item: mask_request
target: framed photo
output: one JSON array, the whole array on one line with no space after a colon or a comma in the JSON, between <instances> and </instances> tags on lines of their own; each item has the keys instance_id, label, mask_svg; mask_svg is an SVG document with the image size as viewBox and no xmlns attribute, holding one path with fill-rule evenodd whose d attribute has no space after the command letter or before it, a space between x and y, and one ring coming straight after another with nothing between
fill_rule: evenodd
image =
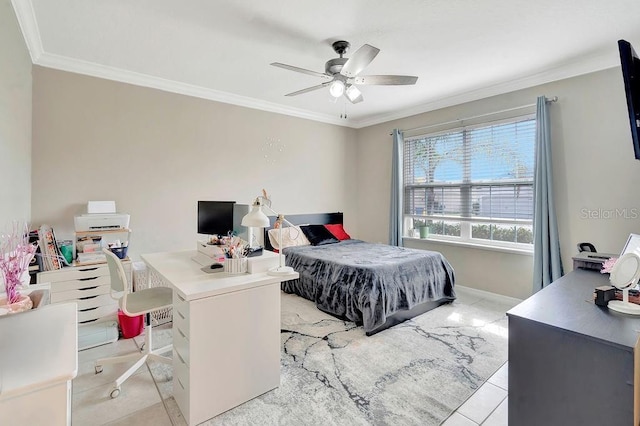
<instances>
[{"instance_id":1,"label":"framed photo","mask_svg":"<svg viewBox=\"0 0 640 426\"><path fill-rule=\"evenodd\" d=\"M621 256L622 256L627 253L633 252L639 255L640 255L640 235L636 234L630 234L621 254Z\"/></svg>"}]
</instances>

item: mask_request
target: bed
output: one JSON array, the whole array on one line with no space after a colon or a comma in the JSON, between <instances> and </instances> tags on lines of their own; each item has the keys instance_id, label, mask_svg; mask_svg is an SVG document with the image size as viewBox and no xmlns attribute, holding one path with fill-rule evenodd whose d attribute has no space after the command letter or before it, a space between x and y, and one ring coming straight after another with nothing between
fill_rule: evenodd
<instances>
[{"instance_id":1,"label":"bed","mask_svg":"<svg viewBox=\"0 0 640 426\"><path fill-rule=\"evenodd\" d=\"M287 293L293 293L314 302L319 309L338 318L352 321L362 326L369 336L455 299L453 268L441 253L379 244L374 244L354 239L348 239L330 244L287 247L283 250L287 265L292 267L299 273L300 279L282 282L282 290ZM343 224L343 213L327 213L323 214L285 216L294 225L314 224ZM266 228L265 233L265 249L273 250ZM273 227L275 218L270 218Z\"/></svg>"}]
</instances>

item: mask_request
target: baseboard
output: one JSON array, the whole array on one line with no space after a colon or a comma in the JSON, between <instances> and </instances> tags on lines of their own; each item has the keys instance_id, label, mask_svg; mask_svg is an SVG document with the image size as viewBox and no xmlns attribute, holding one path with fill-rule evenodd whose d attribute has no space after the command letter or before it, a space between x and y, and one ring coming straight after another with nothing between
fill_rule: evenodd
<instances>
[{"instance_id":1,"label":"baseboard","mask_svg":"<svg viewBox=\"0 0 640 426\"><path fill-rule=\"evenodd\" d=\"M522 299L515 298L494 293L469 287L459 285L455 285L455 289L459 289L470 294L487 299L508 303L513 303L517 304L523 301Z\"/></svg>"}]
</instances>

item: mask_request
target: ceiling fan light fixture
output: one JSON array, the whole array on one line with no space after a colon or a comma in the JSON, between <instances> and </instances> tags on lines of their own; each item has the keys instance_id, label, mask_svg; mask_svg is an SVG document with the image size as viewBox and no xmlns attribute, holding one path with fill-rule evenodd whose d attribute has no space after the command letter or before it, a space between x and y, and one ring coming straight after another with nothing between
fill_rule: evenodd
<instances>
[{"instance_id":1,"label":"ceiling fan light fixture","mask_svg":"<svg viewBox=\"0 0 640 426\"><path fill-rule=\"evenodd\" d=\"M288 70L321 78L325 82L284 95L286 96L295 96L325 88L329 85L329 93L335 102L344 95L353 104L359 103L364 100L361 91L352 85L414 85L419 77L400 75L359 75L372 61L379 52L378 48L365 44L361 47L348 58L343 57L350 45L347 41L340 40L333 43L332 47L339 57L328 60L325 64L325 72L323 73L277 62L270 65Z\"/></svg>"},{"instance_id":2,"label":"ceiling fan light fixture","mask_svg":"<svg viewBox=\"0 0 640 426\"><path fill-rule=\"evenodd\" d=\"M330 93L332 97L338 98L344 94L345 90L345 86L343 82L339 80L336 80L331 83L329 90Z\"/></svg>"},{"instance_id":3,"label":"ceiling fan light fixture","mask_svg":"<svg viewBox=\"0 0 640 426\"><path fill-rule=\"evenodd\" d=\"M361 92L357 87L353 85L349 85L346 89L345 94L350 101L353 102L359 97L361 96Z\"/></svg>"}]
</instances>

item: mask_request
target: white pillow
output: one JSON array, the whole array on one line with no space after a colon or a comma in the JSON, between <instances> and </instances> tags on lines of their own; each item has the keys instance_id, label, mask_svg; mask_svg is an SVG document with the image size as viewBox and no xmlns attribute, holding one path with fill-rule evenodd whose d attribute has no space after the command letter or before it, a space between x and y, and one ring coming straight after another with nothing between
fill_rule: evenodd
<instances>
[{"instance_id":1,"label":"white pillow","mask_svg":"<svg viewBox=\"0 0 640 426\"><path fill-rule=\"evenodd\" d=\"M299 246L310 245L309 241L304 234L299 226L293 227L284 227L282 230L282 249L293 246ZM279 234L279 229L270 229L268 232L269 240L273 248L279 250L281 249L278 244Z\"/></svg>"}]
</instances>

